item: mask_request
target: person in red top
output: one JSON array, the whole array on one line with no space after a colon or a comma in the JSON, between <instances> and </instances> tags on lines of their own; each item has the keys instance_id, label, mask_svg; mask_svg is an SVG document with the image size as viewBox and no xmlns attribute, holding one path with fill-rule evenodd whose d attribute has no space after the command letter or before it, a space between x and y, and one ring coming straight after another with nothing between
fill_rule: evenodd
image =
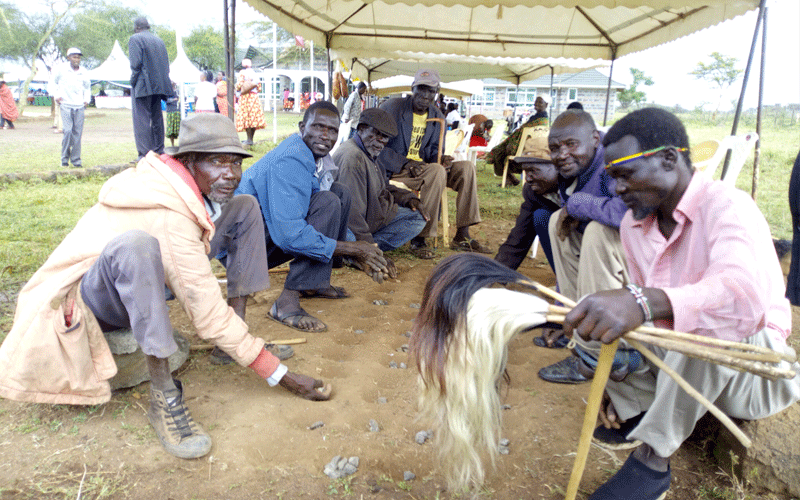
<instances>
[{"instance_id":1,"label":"person in red top","mask_svg":"<svg viewBox=\"0 0 800 500\"><path fill-rule=\"evenodd\" d=\"M591 346L608 343L647 322L675 330L758 345L780 352L795 353L785 342L791 330L789 305L784 296L783 276L773 245L768 224L751 198L741 191L694 171L690 160L688 135L678 118L663 109L646 108L627 115L610 129L603 139L607 172L616 180L616 191L629 208L621 222L620 233L632 283L623 288L595 293L583 298L567 316L563 328L589 352ZM605 390L610 398L599 414L606 428L617 428L629 442L641 442L618 472L590 496L589 500L653 500L663 498L671 482L669 460L707 410L668 376L632 351L626 376L620 380L610 379ZM769 380L650 345L649 349L727 415L749 421L775 414L800 399L800 364L783 362L781 368L792 368L798 375L793 379ZM621 428L628 420L636 423Z\"/></svg>"},{"instance_id":2,"label":"person in red top","mask_svg":"<svg viewBox=\"0 0 800 500\"><path fill-rule=\"evenodd\" d=\"M470 118L468 123L474 125L469 146L472 147L484 147L488 146L488 141L491 137L491 131L493 127L493 121L487 118L485 115L477 114ZM478 153L479 158L484 153Z\"/></svg>"}]
</instances>

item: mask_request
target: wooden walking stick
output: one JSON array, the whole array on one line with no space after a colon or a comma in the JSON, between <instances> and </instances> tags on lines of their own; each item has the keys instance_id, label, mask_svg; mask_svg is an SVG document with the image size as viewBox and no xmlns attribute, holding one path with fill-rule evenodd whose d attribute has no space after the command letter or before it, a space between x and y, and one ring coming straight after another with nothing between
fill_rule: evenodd
<instances>
[{"instance_id":1,"label":"wooden walking stick","mask_svg":"<svg viewBox=\"0 0 800 500\"><path fill-rule=\"evenodd\" d=\"M441 213L443 230L442 231L442 246L445 247L449 238L449 217L447 197L447 188L446 185L442 193L442 200ZM445 125L445 120L442 118L429 118L425 121L439 123L440 128L437 159L437 163L441 165L444 147ZM434 239L434 247L436 247L436 239Z\"/></svg>"},{"instance_id":2,"label":"wooden walking stick","mask_svg":"<svg viewBox=\"0 0 800 500\"><path fill-rule=\"evenodd\" d=\"M606 384L609 376L619 340L618 339L609 344L602 345L591 387L575 460L566 493L565 500L575 500L580 483L585 467L597 418Z\"/></svg>"}]
</instances>

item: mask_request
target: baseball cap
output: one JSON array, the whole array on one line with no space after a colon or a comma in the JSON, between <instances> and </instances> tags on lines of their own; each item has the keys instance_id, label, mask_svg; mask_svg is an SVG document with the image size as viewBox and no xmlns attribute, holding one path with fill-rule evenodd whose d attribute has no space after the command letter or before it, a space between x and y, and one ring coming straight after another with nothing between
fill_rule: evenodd
<instances>
[{"instance_id":1,"label":"baseball cap","mask_svg":"<svg viewBox=\"0 0 800 500\"><path fill-rule=\"evenodd\" d=\"M73 47L68 49L67 54L68 57L75 54L80 55L82 55L82 53L79 48Z\"/></svg>"},{"instance_id":2,"label":"baseball cap","mask_svg":"<svg viewBox=\"0 0 800 500\"><path fill-rule=\"evenodd\" d=\"M412 82L412 87L419 85L425 85L431 87L438 87L440 83L440 77L437 71L432 69L421 69L416 72L413 83Z\"/></svg>"}]
</instances>

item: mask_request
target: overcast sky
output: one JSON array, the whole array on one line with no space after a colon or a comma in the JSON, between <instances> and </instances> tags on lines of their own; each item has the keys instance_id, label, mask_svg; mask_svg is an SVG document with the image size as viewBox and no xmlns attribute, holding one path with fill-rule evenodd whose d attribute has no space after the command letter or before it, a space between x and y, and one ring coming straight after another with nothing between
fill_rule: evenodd
<instances>
[{"instance_id":1,"label":"overcast sky","mask_svg":"<svg viewBox=\"0 0 800 500\"><path fill-rule=\"evenodd\" d=\"M641 88L648 94L648 101L666 105L680 104L689 109L707 102L706 109L716 108L719 93L707 84L688 75L700 61L710 62L709 53L716 51L739 59L738 68L744 69L752 40L757 15L755 11L676 41L619 59L613 67L613 79L627 85L631 83L630 67L641 69L655 81L654 86ZM800 103L800 2L796 0L769 0L767 49L764 104ZM128 4L143 11L153 23L168 25L180 33L189 33L194 26L207 25L218 27L222 24L223 0L130 0ZM745 107L756 107L760 49L759 44L748 84ZM238 1L236 10L237 24L265 18L244 2ZM737 99L741 88L741 80L726 92L722 102L722 109L731 109L731 100Z\"/></svg>"}]
</instances>

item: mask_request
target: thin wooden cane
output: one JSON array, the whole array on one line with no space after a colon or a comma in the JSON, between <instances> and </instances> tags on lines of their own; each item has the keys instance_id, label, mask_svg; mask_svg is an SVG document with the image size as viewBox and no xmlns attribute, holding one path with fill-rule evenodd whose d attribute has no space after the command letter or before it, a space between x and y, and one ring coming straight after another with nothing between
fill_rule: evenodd
<instances>
[{"instance_id":1,"label":"thin wooden cane","mask_svg":"<svg viewBox=\"0 0 800 500\"><path fill-rule=\"evenodd\" d=\"M588 402L584 416L584 420L575 460L566 493L565 500L575 500L585 467L597 418L606 384L608 380L619 339L611 343L602 345L591 387Z\"/></svg>"},{"instance_id":2,"label":"thin wooden cane","mask_svg":"<svg viewBox=\"0 0 800 500\"><path fill-rule=\"evenodd\" d=\"M629 344L643 355L652 363L669 375L682 389L699 402L733 433L746 449L752 445L752 441L726 415L697 391L676 372L659 358L640 342L633 339L627 339Z\"/></svg>"},{"instance_id":3,"label":"thin wooden cane","mask_svg":"<svg viewBox=\"0 0 800 500\"><path fill-rule=\"evenodd\" d=\"M446 185L442 193L441 207L442 225L442 247L446 248L449 237L449 215L447 193L447 188ZM445 132L445 120L442 118L430 118L425 121L439 123L440 128L437 159L437 163L441 165L443 153ZM434 240L434 248L437 244L435 238Z\"/></svg>"}]
</instances>

